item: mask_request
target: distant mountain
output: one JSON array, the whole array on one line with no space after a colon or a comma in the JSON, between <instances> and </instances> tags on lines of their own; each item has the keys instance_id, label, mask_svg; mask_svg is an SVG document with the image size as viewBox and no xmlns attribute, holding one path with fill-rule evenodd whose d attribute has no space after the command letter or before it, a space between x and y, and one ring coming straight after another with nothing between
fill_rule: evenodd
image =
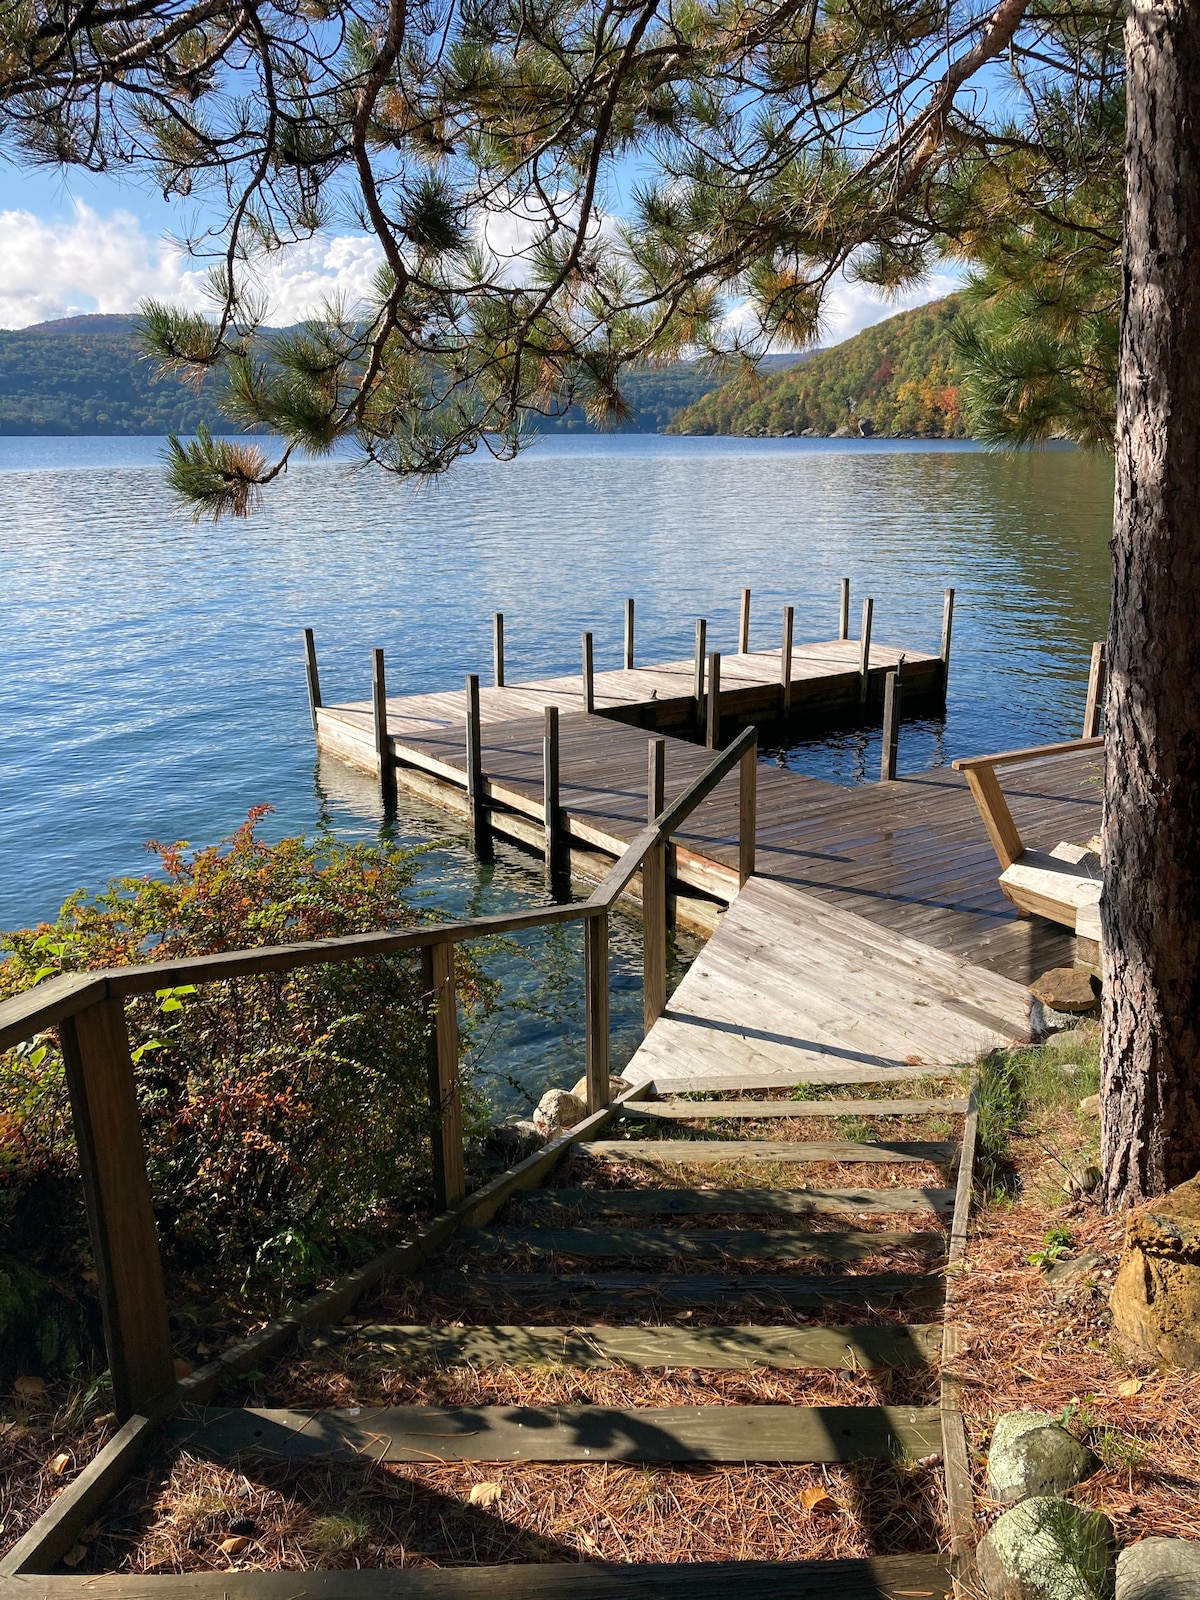
<instances>
[{"instance_id":1,"label":"distant mountain","mask_svg":"<svg viewBox=\"0 0 1200 1600\"><path fill-rule=\"evenodd\" d=\"M959 405L959 366L950 330L962 314L962 297L953 296L892 317L833 348L816 352L802 364L749 379L737 378L707 394L673 419L667 431L676 434L761 436L862 436L956 438L967 436Z\"/></svg>"},{"instance_id":2,"label":"distant mountain","mask_svg":"<svg viewBox=\"0 0 1200 1600\"><path fill-rule=\"evenodd\" d=\"M230 432L230 425L216 406L210 384L197 394L175 377L160 378L135 337L133 316L94 314L69 317L15 331L0 331L0 435L49 435L193 433L201 423L216 432ZM622 389L633 413L624 431L662 432L676 415L719 386L721 379L702 372L693 364L682 362L660 369L630 371L622 380ZM579 407L560 418L540 423L540 432L594 431ZM803 357L766 357L772 368L792 363Z\"/></svg>"}]
</instances>

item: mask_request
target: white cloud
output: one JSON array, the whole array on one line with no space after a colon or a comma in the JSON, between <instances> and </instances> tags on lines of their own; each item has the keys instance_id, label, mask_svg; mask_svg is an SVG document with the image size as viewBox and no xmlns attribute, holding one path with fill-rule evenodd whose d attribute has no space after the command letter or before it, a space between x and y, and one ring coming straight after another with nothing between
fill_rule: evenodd
<instances>
[{"instance_id":1,"label":"white cloud","mask_svg":"<svg viewBox=\"0 0 1200 1600\"><path fill-rule=\"evenodd\" d=\"M916 287L888 299L872 285L850 281L839 275L825 295L821 316L819 346L826 348L841 343L870 326L902 312L944 297L960 290L966 281L966 271L950 266L944 270L931 273ZM752 335L757 332L757 321L747 301L741 301L730 310L725 319L726 328Z\"/></svg>"}]
</instances>

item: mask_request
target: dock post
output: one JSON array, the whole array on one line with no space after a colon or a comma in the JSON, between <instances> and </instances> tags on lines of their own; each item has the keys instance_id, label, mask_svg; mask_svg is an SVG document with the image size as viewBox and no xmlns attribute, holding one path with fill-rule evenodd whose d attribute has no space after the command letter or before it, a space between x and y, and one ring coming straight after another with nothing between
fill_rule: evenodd
<instances>
[{"instance_id":1,"label":"dock post","mask_svg":"<svg viewBox=\"0 0 1200 1600\"><path fill-rule=\"evenodd\" d=\"M317 726L317 712L322 702L313 629L306 627L303 631L305 653L307 682L311 721L315 732Z\"/></svg>"},{"instance_id":2,"label":"dock post","mask_svg":"<svg viewBox=\"0 0 1200 1600\"><path fill-rule=\"evenodd\" d=\"M839 640L849 640L850 605L850 578L842 578L841 584L839 635Z\"/></svg>"},{"instance_id":3,"label":"dock post","mask_svg":"<svg viewBox=\"0 0 1200 1600\"><path fill-rule=\"evenodd\" d=\"M784 716L789 713L791 702L791 679L794 629L794 608L789 605L784 607L780 670L781 694L781 709Z\"/></svg>"},{"instance_id":4,"label":"dock post","mask_svg":"<svg viewBox=\"0 0 1200 1600\"><path fill-rule=\"evenodd\" d=\"M739 627L739 654L749 654L750 609L751 603L751 590L744 587L741 591Z\"/></svg>"},{"instance_id":5,"label":"dock post","mask_svg":"<svg viewBox=\"0 0 1200 1600\"><path fill-rule=\"evenodd\" d=\"M706 619L697 619L695 631L694 680L693 694L696 732L702 731L704 724L705 664L706 642Z\"/></svg>"},{"instance_id":6,"label":"dock post","mask_svg":"<svg viewBox=\"0 0 1200 1600\"><path fill-rule=\"evenodd\" d=\"M633 597L628 597L625 602L624 625L624 666L626 670L632 670L634 665L634 638L635 602Z\"/></svg>"},{"instance_id":7,"label":"dock post","mask_svg":"<svg viewBox=\"0 0 1200 1600\"><path fill-rule=\"evenodd\" d=\"M885 680L883 735L880 782L889 782L896 778L898 752L899 725L901 710L903 657L900 666L887 672Z\"/></svg>"},{"instance_id":8,"label":"dock post","mask_svg":"<svg viewBox=\"0 0 1200 1600\"><path fill-rule=\"evenodd\" d=\"M941 689L943 701L946 697L955 601L955 588L949 587L944 590L944 604L940 655L942 684Z\"/></svg>"},{"instance_id":9,"label":"dock post","mask_svg":"<svg viewBox=\"0 0 1200 1600\"><path fill-rule=\"evenodd\" d=\"M545 721L543 745L543 790L544 858L547 871L553 874L559 862L561 850L559 708L553 705L545 706Z\"/></svg>"},{"instance_id":10,"label":"dock post","mask_svg":"<svg viewBox=\"0 0 1200 1600\"><path fill-rule=\"evenodd\" d=\"M1102 640L1093 643L1083 729L1083 738L1093 738L1098 736L1101 728L1106 680L1106 645Z\"/></svg>"},{"instance_id":11,"label":"dock post","mask_svg":"<svg viewBox=\"0 0 1200 1600\"><path fill-rule=\"evenodd\" d=\"M587 1102L589 1114L609 1105L611 1097L609 1079L608 911L601 911L585 920L586 1049Z\"/></svg>"},{"instance_id":12,"label":"dock post","mask_svg":"<svg viewBox=\"0 0 1200 1600\"><path fill-rule=\"evenodd\" d=\"M666 884L666 840L648 850L642 865L644 1029L647 1034L666 1009L667 903ZM665 739L655 738L648 743L647 823L652 824L663 811L665 803Z\"/></svg>"},{"instance_id":13,"label":"dock post","mask_svg":"<svg viewBox=\"0 0 1200 1600\"><path fill-rule=\"evenodd\" d=\"M860 708L866 708L869 691L870 650L873 613L873 598L866 598L863 603L861 640L860 649L860 675L859 698Z\"/></svg>"},{"instance_id":14,"label":"dock post","mask_svg":"<svg viewBox=\"0 0 1200 1600\"><path fill-rule=\"evenodd\" d=\"M384 653L382 649L376 647L373 651L373 707L375 743L379 764L380 790L385 807L394 807L396 799L396 776L388 725L387 698Z\"/></svg>"},{"instance_id":15,"label":"dock post","mask_svg":"<svg viewBox=\"0 0 1200 1600\"><path fill-rule=\"evenodd\" d=\"M459 1069L459 1036L457 1012L454 944L447 942L421 946L423 988L431 1003L431 1017L427 1037L427 1068L431 1110L433 1114L432 1161L436 1207L441 1211L457 1204L465 1194L462 1115Z\"/></svg>"},{"instance_id":16,"label":"dock post","mask_svg":"<svg viewBox=\"0 0 1200 1600\"><path fill-rule=\"evenodd\" d=\"M505 686L505 651L504 618L503 613L498 612L493 615L493 635L494 681L496 687L501 688Z\"/></svg>"},{"instance_id":17,"label":"dock post","mask_svg":"<svg viewBox=\"0 0 1200 1600\"><path fill-rule=\"evenodd\" d=\"M742 756L739 765L739 888L744 886L755 870L756 835L757 775L757 739Z\"/></svg>"},{"instance_id":18,"label":"dock post","mask_svg":"<svg viewBox=\"0 0 1200 1600\"><path fill-rule=\"evenodd\" d=\"M582 666L584 711L589 714L594 713L594 663L593 636L591 632L583 632L582 637Z\"/></svg>"},{"instance_id":19,"label":"dock post","mask_svg":"<svg viewBox=\"0 0 1200 1600\"><path fill-rule=\"evenodd\" d=\"M719 749L721 716L720 705L720 687L721 657L719 653L713 652L708 655L708 684L706 746L711 750Z\"/></svg>"},{"instance_id":20,"label":"dock post","mask_svg":"<svg viewBox=\"0 0 1200 1600\"><path fill-rule=\"evenodd\" d=\"M466 680L466 738L467 790L473 833L477 847L482 838L486 825L486 812L483 789L479 679L477 674L468 674Z\"/></svg>"}]
</instances>

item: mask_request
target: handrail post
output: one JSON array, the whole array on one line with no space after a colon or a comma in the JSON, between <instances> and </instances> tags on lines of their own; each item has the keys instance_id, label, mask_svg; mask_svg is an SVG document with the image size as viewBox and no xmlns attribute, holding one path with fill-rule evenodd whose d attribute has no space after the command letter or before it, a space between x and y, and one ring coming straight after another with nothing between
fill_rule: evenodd
<instances>
[{"instance_id":1,"label":"handrail post","mask_svg":"<svg viewBox=\"0 0 1200 1600\"><path fill-rule=\"evenodd\" d=\"M861 640L860 645L860 673L859 700L860 708L865 708L868 702L869 688L870 652L873 615L873 598L866 598L863 603Z\"/></svg>"},{"instance_id":2,"label":"handrail post","mask_svg":"<svg viewBox=\"0 0 1200 1600\"><path fill-rule=\"evenodd\" d=\"M708 687L706 747L711 750L719 749L721 716L720 705L720 682L721 658L719 653L711 652L708 658Z\"/></svg>"},{"instance_id":3,"label":"handrail post","mask_svg":"<svg viewBox=\"0 0 1200 1600\"><path fill-rule=\"evenodd\" d=\"M693 688L695 727L698 733L704 726L705 663L706 645L706 619L696 619Z\"/></svg>"},{"instance_id":4,"label":"handrail post","mask_svg":"<svg viewBox=\"0 0 1200 1600\"><path fill-rule=\"evenodd\" d=\"M635 602L633 597L628 597L625 602L624 623L624 666L626 670L632 670L634 666L634 640Z\"/></svg>"},{"instance_id":5,"label":"handrail post","mask_svg":"<svg viewBox=\"0 0 1200 1600\"><path fill-rule=\"evenodd\" d=\"M1082 735L1085 739L1099 736L1103 712L1106 677L1106 645L1102 640L1093 643Z\"/></svg>"},{"instance_id":6,"label":"handrail post","mask_svg":"<svg viewBox=\"0 0 1200 1600\"><path fill-rule=\"evenodd\" d=\"M667 913L666 875L667 841L663 839L651 847L642 862L643 953L644 1030L647 1034L666 1009ZM648 742L647 822L652 825L665 808L665 739L655 738Z\"/></svg>"},{"instance_id":7,"label":"handrail post","mask_svg":"<svg viewBox=\"0 0 1200 1600\"><path fill-rule=\"evenodd\" d=\"M756 845L757 775L757 740L741 755L739 769L739 888L744 886L755 870Z\"/></svg>"},{"instance_id":8,"label":"handrail post","mask_svg":"<svg viewBox=\"0 0 1200 1600\"><path fill-rule=\"evenodd\" d=\"M841 578L841 585L839 621L839 640L849 640L850 604L850 578Z\"/></svg>"},{"instance_id":9,"label":"handrail post","mask_svg":"<svg viewBox=\"0 0 1200 1600\"><path fill-rule=\"evenodd\" d=\"M58 1023L80 1165L117 1417L122 1423L170 1389L175 1382L164 1284L123 1002L115 998L102 1001Z\"/></svg>"},{"instance_id":10,"label":"handrail post","mask_svg":"<svg viewBox=\"0 0 1200 1600\"><path fill-rule=\"evenodd\" d=\"M582 668L584 711L589 714L594 712L595 699L594 694L594 661L593 636L591 632L583 632L582 637Z\"/></svg>"},{"instance_id":11,"label":"handrail post","mask_svg":"<svg viewBox=\"0 0 1200 1600\"><path fill-rule=\"evenodd\" d=\"M315 731L318 723L317 713L322 704L317 658L313 630L307 627L303 630L308 694L312 725Z\"/></svg>"},{"instance_id":12,"label":"handrail post","mask_svg":"<svg viewBox=\"0 0 1200 1600\"><path fill-rule=\"evenodd\" d=\"M430 1104L433 1117L432 1140L432 1164L436 1206L440 1212L458 1203L464 1197L465 1188L454 945L447 941L421 947L423 988L428 998L430 1018L427 1034L427 1061Z\"/></svg>"},{"instance_id":13,"label":"handrail post","mask_svg":"<svg viewBox=\"0 0 1200 1600\"><path fill-rule=\"evenodd\" d=\"M751 591L749 587L741 589L739 627L739 654L749 654L750 611L751 603Z\"/></svg>"},{"instance_id":14,"label":"handrail post","mask_svg":"<svg viewBox=\"0 0 1200 1600\"><path fill-rule=\"evenodd\" d=\"M505 647L504 614L496 611L493 615L493 641L494 683L497 688L505 687Z\"/></svg>"},{"instance_id":15,"label":"handrail post","mask_svg":"<svg viewBox=\"0 0 1200 1600\"><path fill-rule=\"evenodd\" d=\"M943 700L946 698L955 602L955 588L949 587L944 590L944 605L940 654L942 683L941 687Z\"/></svg>"},{"instance_id":16,"label":"handrail post","mask_svg":"<svg viewBox=\"0 0 1200 1600\"><path fill-rule=\"evenodd\" d=\"M586 1056L587 1101L589 1114L610 1104L609 1063L608 924L608 911L604 910L587 917L585 926Z\"/></svg>"},{"instance_id":17,"label":"handrail post","mask_svg":"<svg viewBox=\"0 0 1200 1600\"><path fill-rule=\"evenodd\" d=\"M486 812L483 777L479 681L478 674L468 674L466 680L466 738L467 790L472 827L476 843L481 839L486 826Z\"/></svg>"},{"instance_id":18,"label":"handrail post","mask_svg":"<svg viewBox=\"0 0 1200 1600\"><path fill-rule=\"evenodd\" d=\"M559 709L556 705L545 706L545 717L543 747L543 794L544 858L547 871L553 873L558 865L561 848Z\"/></svg>"},{"instance_id":19,"label":"handrail post","mask_svg":"<svg viewBox=\"0 0 1200 1600\"><path fill-rule=\"evenodd\" d=\"M903 657L899 668L887 672L885 682L883 725L883 735L880 782L895 781L897 771L899 724L901 708Z\"/></svg>"},{"instance_id":20,"label":"handrail post","mask_svg":"<svg viewBox=\"0 0 1200 1600\"><path fill-rule=\"evenodd\" d=\"M388 725L387 696L384 651L376 647L373 651L373 709L375 742L379 765L380 790L385 807L394 807L396 799L396 776Z\"/></svg>"},{"instance_id":21,"label":"handrail post","mask_svg":"<svg viewBox=\"0 0 1200 1600\"><path fill-rule=\"evenodd\" d=\"M780 668L781 696L781 709L784 716L790 711L791 699L791 683L794 625L794 608L790 605L784 607Z\"/></svg>"}]
</instances>

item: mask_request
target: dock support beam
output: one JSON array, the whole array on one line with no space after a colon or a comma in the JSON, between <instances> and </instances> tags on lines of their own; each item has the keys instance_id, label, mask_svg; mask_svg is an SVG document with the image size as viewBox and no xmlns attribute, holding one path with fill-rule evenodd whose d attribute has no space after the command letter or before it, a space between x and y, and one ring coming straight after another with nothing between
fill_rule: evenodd
<instances>
[{"instance_id":1,"label":"dock support beam","mask_svg":"<svg viewBox=\"0 0 1200 1600\"><path fill-rule=\"evenodd\" d=\"M624 621L624 666L626 670L632 670L634 666L634 642L635 602L633 597L628 597L625 602Z\"/></svg>"},{"instance_id":2,"label":"dock support beam","mask_svg":"<svg viewBox=\"0 0 1200 1600\"><path fill-rule=\"evenodd\" d=\"M307 684L311 720L315 731L317 727L317 712L322 703L314 635L312 628L305 628L303 632L305 653Z\"/></svg>"},{"instance_id":3,"label":"dock support beam","mask_svg":"<svg viewBox=\"0 0 1200 1600\"><path fill-rule=\"evenodd\" d=\"M388 730L387 696L384 654L382 649L373 649L373 705L375 742L379 765L380 789L385 808L395 807L396 799L396 777L391 742Z\"/></svg>"},{"instance_id":4,"label":"dock support beam","mask_svg":"<svg viewBox=\"0 0 1200 1600\"><path fill-rule=\"evenodd\" d=\"M653 846L644 859L642 866L644 1028L646 1034L666 1010L667 901L666 884L666 842ZM648 753L647 824L655 823L665 806L665 739L656 738L649 741Z\"/></svg>"},{"instance_id":5,"label":"dock support beam","mask_svg":"<svg viewBox=\"0 0 1200 1600\"><path fill-rule=\"evenodd\" d=\"M841 584L839 631L839 640L849 640L850 606L850 578L842 578Z\"/></svg>"},{"instance_id":6,"label":"dock support beam","mask_svg":"<svg viewBox=\"0 0 1200 1600\"><path fill-rule=\"evenodd\" d=\"M755 870L756 844L757 756L757 739L742 755L739 766L739 888L744 886Z\"/></svg>"},{"instance_id":7,"label":"dock support beam","mask_svg":"<svg viewBox=\"0 0 1200 1600\"><path fill-rule=\"evenodd\" d=\"M720 693L721 655L713 651L708 657L708 683L706 745L709 750L717 750L720 746L720 728L721 724Z\"/></svg>"},{"instance_id":8,"label":"dock support beam","mask_svg":"<svg viewBox=\"0 0 1200 1600\"><path fill-rule=\"evenodd\" d=\"M503 613L498 612L493 615L493 638L494 682L496 687L501 688L505 686L505 651L504 618Z\"/></svg>"},{"instance_id":9,"label":"dock support beam","mask_svg":"<svg viewBox=\"0 0 1200 1600\"><path fill-rule=\"evenodd\" d=\"M466 680L466 739L467 789L473 834L477 848L486 830L486 815L482 761L479 679L477 674L468 674Z\"/></svg>"},{"instance_id":10,"label":"dock support beam","mask_svg":"<svg viewBox=\"0 0 1200 1600\"><path fill-rule=\"evenodd\" d=\"M543 792L544 856L547 872L553 874L559 865L561 854L560 754L559 739L559 708L553 705L545 707L545 722L543 744Z\"/></svg>"},{"instance_id":11,"label":"dock support beam","mask_svg":"<svg viewBox=\"0 0 1200 1600\"><path fill-rule=\"evenodd\" d=\"M430 1021L427 1038L427 1059L430 1102L433 1115L432 1148L435 1201L439 1211L455 1206L465 1195L462 1116L459 1074L459 1037L456 993L454 944L446 942L421 947L424 992L429 997Z\"/></svg>"},{"instance_id":12,"label":"dock support beam","mask_svg":"<svg viewBox=\"0 0 1200 1600\"><path fill-rule=\"evenodd\" d=\"M951 587L945 589L940 657L941 661L942 691L943 701L946 697L955 601L955 589Z\"/></svg>"},{"instance_id":13,"label":"dock support beam","mask_svg":"<svg viewBox=\"0 0 1200 1600\"><path fill-rule=\"evenodd\" d=\"M751 592L750 588L743 588L741 592L739 624L739 638L738 649L740 654L749 654L749 646Z\"/></svg>"},{"instance_id":14,"label":"dock support beam","mask_svg":"<svg viewBox=\"0 0 1200 1600\"><path fill-rule=\"evenodd\" d=\"M589 1114L609 1105L611 1097L609 1079L608 912L602 911L586 919L585 926L586 1055L587 1100Z\"/></svg>"},{"instance_id":15,"label":"dock support beam","mask_svg":"<svg viewBox=\"0 0 1200 1600\"><path fill-rule=\"evenodd\" d=\"M1102 640L1093 643L1083 726L1083 738L1099 737L1103 712L1106 678L1106 645Z\"/></svg>"},{"instance_id":16,"label":"dock support beam","mask_svg":"<svg viewBox=\"0 0 1200 1600\"><path fill-rule=\"evenodd\" d=\"M582 637L582 666L584 711L589 714L594 713L594 660L593 637L592 632L583 632Z\"/></svg>"},{"instance_id":17,"label":"dock support beam","mask_svg":"<svg viewBox=\"0 0 1200 1600\"><path fill-rule=\"evenodd\" d=\"M794 608L789 605L784 607L780 665L781 705L782 714L786 716L790 712L791 698L791 680L794 630Z\"/></svg>"},{"instance_id":18,"label":"dock support beam","mask_svg":"<svg viewBox=\"0 0 1200 1600\"><path fill-rule=\"evenodd\" d=\"M702 731L705 718L704 709L706 637L706 619L697 619L695 629L694 682L693 692L696 732Z\"/></svg>"},{"instance_id":19,"label":"dock support beam","mask_svg":"<svg viewBox=\"0 0 1200 1600\"><path fill-rule=\"evenodd\" d=\"M886 782L896 779L898 751L899 722L901 711L903 657L900 667L887 673L885 680L885 688L880 782Z\"/></svg>"},{"instance_id":20,"label":"dock support beam","mask_svg":"<svg viewBox=\"0 0 1200 1600\"><path fill-rule=\"evenodd\" d=\"M870 651L873 614L873 598L866 598L863 603L860 651L860 676L859 699L860 708L866 708L869 691Z\"/></svg>"}]
</instances>

